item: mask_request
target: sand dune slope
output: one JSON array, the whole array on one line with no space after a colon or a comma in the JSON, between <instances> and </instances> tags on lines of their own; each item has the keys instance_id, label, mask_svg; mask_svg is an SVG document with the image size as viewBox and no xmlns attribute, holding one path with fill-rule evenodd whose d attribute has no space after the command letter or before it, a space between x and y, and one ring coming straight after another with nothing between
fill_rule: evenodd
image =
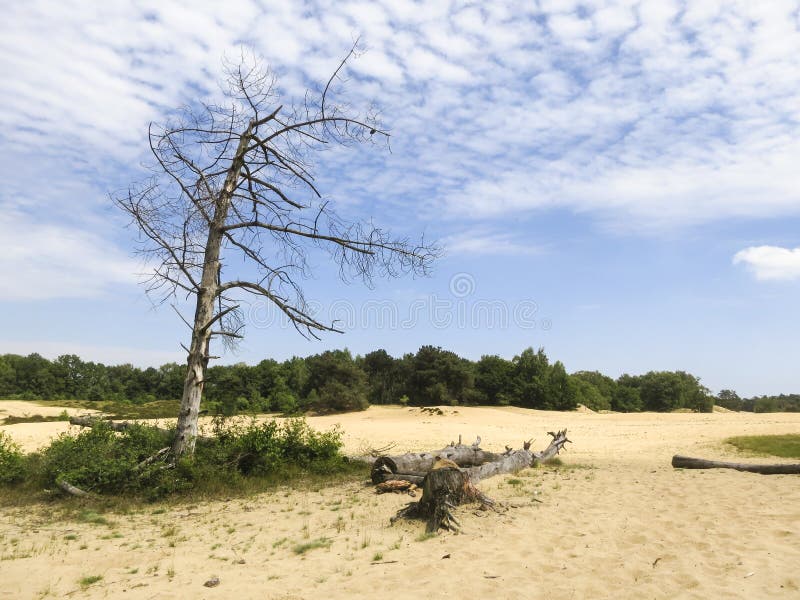
<instances>
[{"instance_id":1,"label":"sand dune slope","mask_svg":"<svg viewBox=\"0 0 800 600\"><path fill-rule=\"evenodd\" d=\"M375 495L371 488L355 482L342 487L302 491L283 489L256 497L190 506L145 506L127 515L108 515L108 525L59 519L51 506L2 509L0 520L1 598L79 597L84 598L350 598L371 597L398 598L800 598L800 476L761 476L730 471L675 471L668 463L674 452L720 459L737 456L720 442L731 434L800 432L800 414L637 414L552 413L508 408L444 408L445 416L424 416L410 409L373 407L362 413L309 419L317 428L342 424L348 452L397 441L397 451L437 448L463 434L470 441L479 433L486 449L500 449L534 436L542 448L547 442L545 431L566 426L574 443L564 457L565 467L532 469L513 477L499 477L480 483L483 490L507 506L502 513L481 512L470 506L458 509L464 532L424 539L422 523L389 523L389 516L411 499L406 496ZM98 574L104 578L82 591L79 579ZM13 435L33 436L20 425L7 428ZM218 588L202 586L213 575L221 579ZM42 444L52 432L42 426L38 443ZM319 545L300 554L303 543Z\"/></svg>"}]
</instances>

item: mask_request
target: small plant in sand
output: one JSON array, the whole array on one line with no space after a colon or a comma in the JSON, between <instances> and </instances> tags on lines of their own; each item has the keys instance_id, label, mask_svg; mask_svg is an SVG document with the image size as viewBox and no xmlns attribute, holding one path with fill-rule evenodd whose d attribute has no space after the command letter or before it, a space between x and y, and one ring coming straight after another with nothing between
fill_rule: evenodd
<instances>
[{"instance_id":1,"label":"small plant in sand","mask_svg":"<svg viewBox=\"0 0 800 600\"><path fill-rule=\"evenodd\" d=\"M295 545L293 549L294 554L302 555L313 549L324 548L329 548L332 544L332 540L328 538L322 537L311 541Z\"/></svg>"},{"instance_id":2,"label":"small plant in sand","mask_svg":"<svg viewBox=\"0 0 800 600\"><path fill-rule=\"evenodd\" d=\"M89 576L85 576L81 578L78 582L82 589L85 589L98 582L103 579L103 575L91 575Z\"/></svg>"}]
</instances>

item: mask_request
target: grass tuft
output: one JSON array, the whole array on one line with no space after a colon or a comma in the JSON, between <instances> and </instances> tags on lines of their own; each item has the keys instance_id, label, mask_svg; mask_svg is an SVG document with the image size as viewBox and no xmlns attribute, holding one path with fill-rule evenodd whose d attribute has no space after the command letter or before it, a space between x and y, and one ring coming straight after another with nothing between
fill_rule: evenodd
<instances>
[{"instance_id":1,"label":"grass tuft","mask_svg":"<svg viewBox=\"0 0 800 600\"><path fill-rule=\"evenodd\" d=\"M80 579L78 582L82 589L85 589L94 584L104 579L102 575L92 575L90 576L86 576Z\"/></svg>"},{"instance_id":2,"label":"grass tuft","mask_svg":"<svg viewBox=\"0 0 800 600\"><path fill-rule=\"evenodd\" d=\"M311 541L295 545L293 549L294 554L302 555L311 550L319 548L329 548L333 542L328 538L322 537Z\"/></svg>"}]
</instances>

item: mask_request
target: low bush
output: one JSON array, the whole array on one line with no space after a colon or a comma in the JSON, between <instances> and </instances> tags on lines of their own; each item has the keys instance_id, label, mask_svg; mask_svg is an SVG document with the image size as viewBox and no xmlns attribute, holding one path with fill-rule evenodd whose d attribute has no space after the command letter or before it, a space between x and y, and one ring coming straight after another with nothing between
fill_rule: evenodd
<instances>
[{"instance_id":1,"label":"low bush","mask_svg":"<svg viewBox=\"0 0 800 600\"><path fill-rule=\"evenodd\" d=\"M125 493L153 486L159 477L159 471L154 468L138 468L139 464L162 448L170 445L170 437L162 430L152 426L140 424L133 425L121 433L115 433L107 423L100 421L94 427L86 429L77 434L63 433L42 450L38 466L38 475L44 486L51 486L63 480L86 491L102 493Z\"/></svg>"},{"instance_id":2,"label":"low bush","mask_svg":"<svg viewBox=\"0 0 800 600\"><path fill-rule=\"evenodd\" d=\"M214 424L215 442L198 446L197 461L204 463L235 465L238 471L245 475L270 475L289 467L318 472L337 470L345 459L339 452L342 446L341 431L335 428L327 432L319 432L310 427L303 418L294 418L280 422L273 420L261 422L252 419L229 421L217 419Z\"/></svg>"},{"instance_id":3,"label":"low bush","mask_svg":"<svg viewBox=\"0 0 800 600\"><path fill-rule=\"evenodd\" d=\"M4 432L0 431L0 484L16 483L24 479L25 473L25 459L18 445Z\"/></svg>"},{"instance_id":4,"label":"low bush","mask_svg":"<svg viewBox=\"0 0 800 600\"><path fill-rule=\"evenodd\" d=\"M85 491L104 495L134 497L152 500L179 493L222 494L239 491L258 491L276 483L284 483L302 474L331 475L355 470L340 452L342 433L336 428L326 432L314 431L303 418L259 422L255 420L217 418L213 426L214 436L199 441L193 458L180 460L174 465L162 460L147 460L171 445L173 433L150 425L136 424L121 432L114 432L109 424L102 421L78 433L63 433L37 454L25 457L7 436L0 437L0 484L25 480L31 488L52 489L63 481Z\"/></svg>"}]
</instances>

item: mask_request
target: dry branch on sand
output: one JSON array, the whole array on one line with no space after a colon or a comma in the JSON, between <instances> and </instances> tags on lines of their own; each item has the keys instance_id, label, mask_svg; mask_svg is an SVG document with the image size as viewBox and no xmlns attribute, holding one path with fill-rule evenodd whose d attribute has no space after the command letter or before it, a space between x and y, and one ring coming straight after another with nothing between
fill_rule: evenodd
<instances>
[{"instance_id":1,"label":"dry branch on sand","mask_svg":"<svg viewBox=\"0 0 800 600\"><path fill-rule=\"evenodd\" d=\"M398 518L421 518L427 520L427 532L434 532L441 528L457 531L460 527L451 510L463 503L480 502L483 508L492 507L496 504L474 486L480 480L500 474L514 473L543 462L556 456L568 442L566 429L556 432L548 432L552 439L548 447L540 452L530 451L531 441L524 442L522 449L514 450L507 446L505 453L492 453L480 449L480 437L471 446L452 443L443 449L433 452L411 453L390 457L385 456L379 457L373 462L371 477L376 485L386 487L387 483L403 481L422 487L422 498L400 510L393 521Z\"/></svg>"},{"instance_id":2,"label":"dry branch on sand","mask_svg":"<svg viewBox=\"0 0 800 600\"><path fill-rule=\"evenodd\" d=\"M724 468L767 475L772 474L800 474L800 463L788 464L759 464L727 462L688 457L679 455L674 455L672 459L672 464L673 468L701 469Z\"/></svg>"}]
</instances>

